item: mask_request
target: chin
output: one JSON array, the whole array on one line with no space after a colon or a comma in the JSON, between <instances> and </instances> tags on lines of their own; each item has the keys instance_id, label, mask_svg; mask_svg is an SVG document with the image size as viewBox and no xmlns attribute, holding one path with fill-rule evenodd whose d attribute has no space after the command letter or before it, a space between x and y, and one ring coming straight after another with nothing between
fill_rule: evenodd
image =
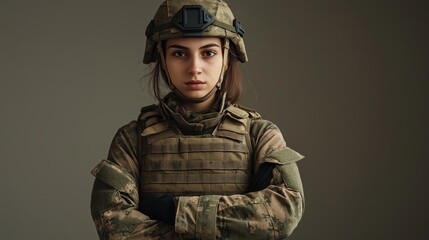
<instances>
[{"instance_id":1,"label":"chin","mask_svg":"<svg viewBox=\"0 0 429 240\"><path fill-rule=\"evenodd\" d=\"M208 92L206 93L196 93L186 94L186 95L188 98L197 99L205 97L208 93Z\"/></svg>"}]
</instances>

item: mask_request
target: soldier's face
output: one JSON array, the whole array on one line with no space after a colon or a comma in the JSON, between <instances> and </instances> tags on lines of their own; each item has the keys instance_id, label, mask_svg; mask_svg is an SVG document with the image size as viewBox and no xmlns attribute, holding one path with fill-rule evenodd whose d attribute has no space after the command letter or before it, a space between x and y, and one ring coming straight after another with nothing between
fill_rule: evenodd
<instances>
[{"instance_id":1,"label":"soldier's face","mask_svg":"<svg viewBox=\"0 0 429 240\"><path fill-rule=\"evenodd\" d=\"M172 83L181 93L190 98L201 98L207 95L215 86L219 79L223 61L221 40L218 38L182 38L167 40L165 57L167 70L169 74ZM207 101L213 101L216 95L212 95Z\"/></svg>"}]
</instances>

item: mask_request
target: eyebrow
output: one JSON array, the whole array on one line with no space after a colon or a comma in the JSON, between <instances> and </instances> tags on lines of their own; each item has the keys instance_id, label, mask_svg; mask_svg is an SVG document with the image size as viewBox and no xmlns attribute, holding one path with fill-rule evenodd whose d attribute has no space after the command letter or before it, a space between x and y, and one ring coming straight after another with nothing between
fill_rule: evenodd
<instances>
[{"instance_id":1,"label":"eyebrow","mask_svg":"<svg viewBox=\"0 0 429 240\"><path fill-rule=\"evenodd\" d=\"M207 44L203 46L202 46L198 49L204 49L212 47L217 47L221 48L220 47L218 44L214 43L211 43ZM186 47L181 45L180 45L175 44L168 47L169 48L176 48L185 50L189 50L190 49Z\"/></svg>"}]
</instances>

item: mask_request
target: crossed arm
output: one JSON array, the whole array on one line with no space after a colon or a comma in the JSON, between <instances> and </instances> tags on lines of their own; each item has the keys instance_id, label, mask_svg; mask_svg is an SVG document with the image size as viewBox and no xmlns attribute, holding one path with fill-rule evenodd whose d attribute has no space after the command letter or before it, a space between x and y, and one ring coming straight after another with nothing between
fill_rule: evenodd
<instances>
[{"instance_id":1,"label":"crossed arm","mask_svg":"<svg viewBox=\"0 0 429 240\"><path fill-rule=\"evenodd\" d=\"M173 226L159 220L151 219L139 210L138 179L138 166L136 150L137 135L134 121L119 130L112 143L107 161L103 161L92 171L96 178L93 189L91 205L91 211L100 239L245 239L284 239L291 234L296 227L302 216L304 209L304 199L301 181L296 162L303 157L285 145L282 135L275 125L261 119L252 126L251 133L255 148L256 164L269 163L275 166L272 170L272 179L267 187L260 190L242 194L224 196L214 195L192 196L180 196L175 198L176 214Z\"/></svg>"}]
</instances>

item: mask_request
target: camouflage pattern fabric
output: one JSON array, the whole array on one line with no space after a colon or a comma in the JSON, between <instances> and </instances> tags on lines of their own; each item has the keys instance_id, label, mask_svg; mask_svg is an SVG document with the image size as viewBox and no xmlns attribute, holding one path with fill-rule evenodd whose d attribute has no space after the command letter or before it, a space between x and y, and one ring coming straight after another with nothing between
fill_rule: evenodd
<instances>
[{"instance_id":1,"label":"camouflage pattern fabric","mask_svg":"<svg viewBox=\"0 0 429 240\"><path fill-rule=\"evenodd\" d=\"M138 155L138 137L137 122L133 121L119 129L112 142L107 159L95 168L93 172L96 178L93 189L91 204L92 214L100 239L251 239L284 239L289 236L296 227L300 220L304 211L304 195L298 168L296 162L302 159L302 155L287 147L282 135L278 128L271 122L257 118L252 121L248 134L253 147L251 153L254 160L254 174L257 170L259 165L264 162L276 163L276 167L273 171L273 178L270 185L265 189L256 192L224 195L212 194L208 191L205 195L183 196L177 196L175 200L177 205L175 226L171 226L159 221L155 221L150 219L138 210L138 206L141 196L134 191L139 188L138 183L140 177L140 164ZM258 116L256 112L245 110L250 115Z\"/></svg>"},{"instance_id":2,"label":"camouflage pattern fabric","mask_svg":"<svg viewBox=\"0 0 429 240\"><path fill-rule=\"evenodd\" d=\"M156 30L151 33L147 32L146 48L143 62L147 64L152 62L156 62L157 58L156 50L158 42L174 38L179 38L184 37L184 33L179 29L174 26L168 26L171 22L176 13L185 5L201 5L212 15L219 24L218 25L214 24L207 27L207 28L200 32L200 37L216 37L229 39L232 43L236 47L240 61L244 63L248 60L243 38L233 28L235 18L231 10L226 3L220 0L167 0L161 4L153 19L153 28ZM161 27L167 25L166 29Z\"/></svg>"}]
</instances>

